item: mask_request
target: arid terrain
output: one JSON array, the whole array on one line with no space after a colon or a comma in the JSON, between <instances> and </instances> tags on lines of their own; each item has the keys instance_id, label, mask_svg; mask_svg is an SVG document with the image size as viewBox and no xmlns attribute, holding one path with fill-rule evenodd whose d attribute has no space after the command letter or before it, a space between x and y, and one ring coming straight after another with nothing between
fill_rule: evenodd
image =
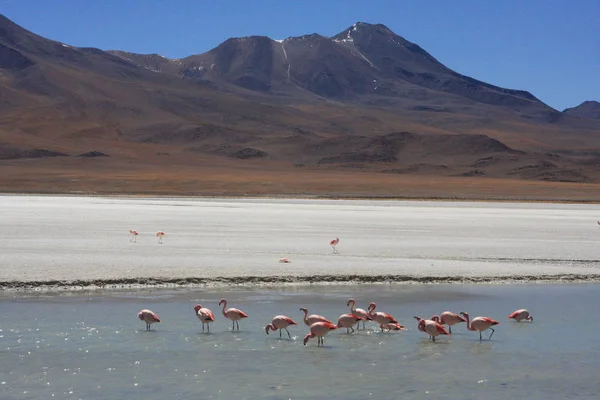
<instances>
[{"instance_id":1,"label":"arid terrain","mask_svg":"<svg viewBox=\"0 0 600 400\"><path fill-rule=\"evenodd\" d=\"M43 38L0 16L0 172L1 192L47 193L275 196L413 197L436 198L577 200L600 201L600 121L597 102L589 101L560 113L527 92L497 87L451 71L420 47L380 25L357 23L330 39L316 34L282 40L260 37L232 38L205 53L174 60L163 57L76 47Z\"/></svg>"}]
</instances>

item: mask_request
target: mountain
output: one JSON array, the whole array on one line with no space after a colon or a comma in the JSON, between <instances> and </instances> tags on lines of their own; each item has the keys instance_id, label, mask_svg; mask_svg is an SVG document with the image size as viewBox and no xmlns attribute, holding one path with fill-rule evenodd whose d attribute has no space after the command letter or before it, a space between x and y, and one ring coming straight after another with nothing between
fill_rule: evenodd
<instances>
[{"instance_id":1,"label":"mountain","mask_svg":"<svg viewBox=\"0 0 600 400\"><path fill-rule=\"evenodd\" d=\"M384 26L359 22L331 38L315 34L278 40L257 36L229 39L208 52L174 60L155 54L146 55L73 46L43 38L0 16L0 167L6 172L0 180L0 190L110 191L216 193L262 193L266 185L272 193L325 192L345 179L349 186L332 189L334 193L356 191L357 174L368 174L368 184L383 181L376 191L390 194L390 183L424 175L446 180L487 178L490 185L498 187L497 179L520 180L583 182L593 183L600 179L596 167L600 158L600 121L554 110L528 92L501 88L451 71L419 46L400 37ZM78 157L82 154L100 154L104 157ZM285 184L264 183L285 179Z\"/></svg>"},{"instance_id":2,"label":"mountain","mask_svg":"<svg viewBox=\"0 0 600 400\"><path fill-rule=\"evenodd\" d=\"M600 119L600 102L596 101L586 101L573 108L568 108L563 111L563 114L581 118Z\"/></svg>"}]
</instances>

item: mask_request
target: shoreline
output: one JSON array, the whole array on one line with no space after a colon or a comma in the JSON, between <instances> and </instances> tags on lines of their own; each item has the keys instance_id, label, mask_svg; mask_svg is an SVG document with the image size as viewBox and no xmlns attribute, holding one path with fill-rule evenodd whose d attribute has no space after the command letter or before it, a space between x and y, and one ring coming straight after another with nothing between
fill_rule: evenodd
<instances>
[{"instance_id":1,"label":"shoreline","mask_svg":"<svg viewBox=\"0 0 600 400\"><path fill-rule=\"evenodd\" d=\"M171 278L164 277L140 278L73 280L9 281L0 281L0 293L19 292L70 292L86 290L95 291L118 289L211 288L242 287L291 287L338 285L351 285L410 284L419 285L442 284L555 284L575 283L580 284L595 284L600 283L600 274L566 274L486 276L433 276L387 275L321 275L301 276L289 275L216 277L208 278L201 277Z\"/></svg>"},{"instance_id":2,"label":"shoreline","mask_svg":"<svg viewBox=\"0 0 600 400\"><path fill-rule=\"evenodd\" d=\"M209 194L178 194L166 192L147 193L141 192L109 192L105 193L91 192L84 193L62 192L12 192L0 190L0 197L15 197L19 196L42 197L103 198L128 199L166 199L203 200L216 199L239 200L297 200L368 201L392 201L439 202L468 202L529 203L568 204L600 204L600 199L577 199L557 198L553 199L520 197L477 197L455 196L390 196L376 195L372 196L356 195L321 195L317 194L295 195L283 195L267 194L263 195Z\"/></svg>"}]
</instances>

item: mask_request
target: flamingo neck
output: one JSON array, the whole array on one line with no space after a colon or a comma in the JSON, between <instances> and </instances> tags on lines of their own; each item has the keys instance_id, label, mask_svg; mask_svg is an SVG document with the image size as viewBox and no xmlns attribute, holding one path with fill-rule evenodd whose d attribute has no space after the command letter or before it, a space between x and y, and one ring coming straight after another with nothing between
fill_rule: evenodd
<instances>
[{"instance_id":1,"label":"flamingo neck","mask_svg":"<svg viewBox=\"0 0 600 400\"><path fill-rule=\"evenodd\" d=\"M351 313L355 313L356 309L355 307L355 303L356 302L352 301L349 303L350 307Z\"/></svg>"},{"instance_id":2,"label":"flamingo neck","mask_svg":"<svg viewBox=\"0 0 600 400\"><path fill-rule=\"evenodd\" d=\"M466 313L463 315L466 321L467 329L471 331L473 331L477 330L472 327L469 314Z\"/></svg>"},{"instance_id":3,"label":"flamingo neck","mask_svg":"<svg viewBox=\"0 0 600 400\"><path fill-rule=\"evenodd\" d=\"M226 312L225 312L227 304L227 301L224 301L223 303L222 312L224 316L226 316Z\"/></svg>"},{"instance_id":4,"label":"flamingo neck","mask_svg":"<svg viewBox=\"0 0 600 400\"><path fill-rule=\"evenodd\" d=\"M308 310L306 309L303 310L304 314L304 320L305 324L309 325L308 324Z\"/></svg>"}]
</instances>

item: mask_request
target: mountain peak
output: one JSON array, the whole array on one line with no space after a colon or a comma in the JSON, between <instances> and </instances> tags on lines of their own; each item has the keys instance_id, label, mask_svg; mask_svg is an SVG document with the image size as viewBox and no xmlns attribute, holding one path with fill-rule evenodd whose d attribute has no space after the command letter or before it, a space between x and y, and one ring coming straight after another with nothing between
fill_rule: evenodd
<instances>
[{"instance_id":1,"label":"mountain peak","mask_svg":"<svg viewBox=\"0 0 600 400\"><path fill-rule=\"evenodd\" d=\"M565 109L563 112L565 114L577 117L584 118L600 119L600 102L591 100L588 100L575 107Z\"/></svg>"}]
</instances>

